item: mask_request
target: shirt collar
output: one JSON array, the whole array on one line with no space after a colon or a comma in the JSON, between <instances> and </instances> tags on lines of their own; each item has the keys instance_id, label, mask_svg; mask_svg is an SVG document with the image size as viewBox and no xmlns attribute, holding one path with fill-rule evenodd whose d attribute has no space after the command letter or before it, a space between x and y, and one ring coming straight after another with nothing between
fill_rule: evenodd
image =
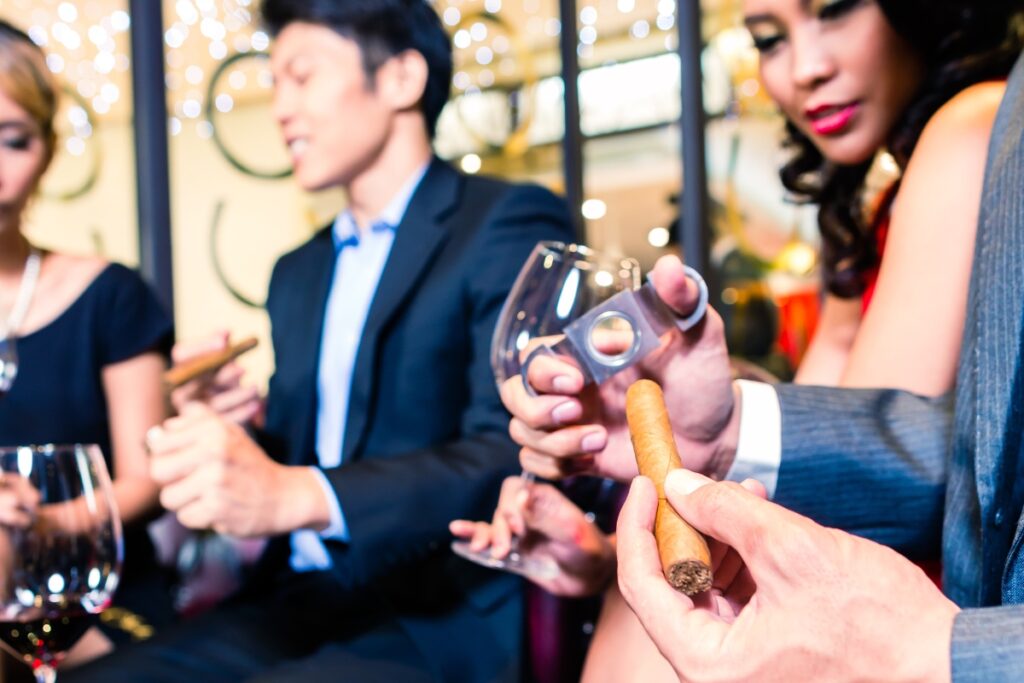
<instances>
[{"instance_id":1,"label":"shirt collar","mask_svg":"<svg viewBox=\"0 0 1024 683\"><path fill-rule=\"evenodd\" d=\"M430 166L428 162L411 175L403 185L396 193L378 216L371 222L370 229L374 231L395 230L402 221L414 194ZM359 231L350 210L346 209L336 218L332 231L332 239L336 249L346 246L356 245L359 241Z\"/></svg>"}]
</instances>

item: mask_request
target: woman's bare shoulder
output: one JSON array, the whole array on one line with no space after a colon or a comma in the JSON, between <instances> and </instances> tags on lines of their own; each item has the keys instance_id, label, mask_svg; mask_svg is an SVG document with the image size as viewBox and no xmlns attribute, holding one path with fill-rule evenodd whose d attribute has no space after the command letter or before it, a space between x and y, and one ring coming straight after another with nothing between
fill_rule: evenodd
<instances>
[{"instance_id":1,"label":"woman's bare shoulder","mask_svg":"<svg viewBox=\"0 0 1024 683\"><path fill-rule=\"evenodd\" d=\"M989 135L1006 88L1005 81L988 81L972 85L960 91L938 109L928 122L922 134L922 143L927 139L938 139L952 135L969 137L977 135Z\"/></svg>"}]
</instances>

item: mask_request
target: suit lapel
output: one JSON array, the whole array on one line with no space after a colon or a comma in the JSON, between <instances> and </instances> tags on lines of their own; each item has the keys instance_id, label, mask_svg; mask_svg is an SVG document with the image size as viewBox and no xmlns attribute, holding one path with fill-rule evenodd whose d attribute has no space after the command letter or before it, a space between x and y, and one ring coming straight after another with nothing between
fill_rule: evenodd
<instances>
[{"instance_id":1,"label":"suit lapel","mask_svg":"<svg viewBox=\"0 0 1024 683\"><path fill-rule=\"evenodd\" d=\"M1007 472L1005 465L1015 462L1020 448L1021 423L1020 364L1022 324L1024 320L1024 226L1021 221L1024 211L1024 152L1020 148L1024 125L1019 113L1024 110L1024 91L1019 87L1010 87L993 129L1002 142L992 147L980 213L971 304L976 314L976 347L964 346L973 354L975 411L974 452L983 541L989 521L995 518L1004 524L1014 524L1010 509L1006 510L1015 472ZM1005 557L993 557L992 562L999 561L1000 567L985 566L983 577L1000 575Z\"/></svg>"},{"instance_id":2,"label":"suit lapel","mask_svg":"<svg viewBox=\"0 0 1024 683\"><path fill-rule=\"evenodd\" d=\"M410 295L448 235L444 220L456 205L462 182L458 174L443 162L435 158L414 194L401 223L397 228L393 245L371 305L357 355L352 381L349 408L346 424L343 449L343 459L348 462L358 453L368 422L368 411L375 386L374 368L381 338L387 326L403 303Z\"/></svg>"},{"instance_id":3,"label":"suit lapel","mask_svg":"<svg viewBox=\"0 0 1024 683\"><path fill-rule=\"evenodd\" d=\"M301 359L300 366L312 368L311 372L303 373L301 381L303 386L297 395L308 397L302 410L299 414L301 429L296 430L301 436L302 444L292 454L292 461L302 460L315 451L315 444L318 392L318 369L326 307L337 260L331 235L331 227L327 226L316 235L310 245L306 261L296 278L294 295L287 299L297 307L296 314L291 317L294 326L286 337L294 343L289 353L295 354L292 358ZM302 461L293 464L313 464ZM316 359L315 363L309 363L309 358Z\"/></svg>"}]
</instances>

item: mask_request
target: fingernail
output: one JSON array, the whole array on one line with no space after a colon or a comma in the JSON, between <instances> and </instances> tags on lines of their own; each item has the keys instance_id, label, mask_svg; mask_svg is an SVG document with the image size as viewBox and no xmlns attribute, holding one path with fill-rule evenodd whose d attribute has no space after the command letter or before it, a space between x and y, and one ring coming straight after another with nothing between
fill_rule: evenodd
<instances>
[{"instance_id":1,"label":"fingernail","mask_svg":"<svg viewBox=\"0 0 1024 683\"><path fill-rule=\"evenodd\" d=\"M576 388L575 383L569 376L560 375L553 379L552 384L554 389L559 392L573 392Z\"/></svg>"},{"instance_id":2,"label":"fingernail","mask_svg":"<svg viewBox=\"0 0 1024 683\"><path fill-rule=\"evenodd\" d=\"M551 414L553 419L560 424L564 424L578 419L582 416L581 407L576 401L567 401L560 404L553 409Z\"/></svg>"},{"instance_id":3,"label":"fingernail","mask_svg":"<svg viewBox=\"0 0 1024 683\"><path fill-rule=\"evenodd\" d=\"M163 430L161 426L157 425L149 428L145 433L144 442L147 449L152 449L153 444L163 436Z\"/></svg>"},{"instance_id":4,"label":"fingernail","mask_svg":"<svg viewBox=\"0 0 1024 683\"><path fill-rule=\"evenodd\" d=\"M678 494L688 495L711 482L711 480L703 476L687 470L681 469L677 469L669 473L666 478L665 483L666 489Z\"/></svg>"},{"instance_id":5,"label":"fingernail","mask_svg":"<svg viewBox=\"0 0 1024 683\"><path fill-rule=\"evenodd\" d=\"M605 448L607 441L606 433L602 431L588 433L581 441L581 447L584 452L592 453L600 451Z\"/></svg>"}]
</instances>

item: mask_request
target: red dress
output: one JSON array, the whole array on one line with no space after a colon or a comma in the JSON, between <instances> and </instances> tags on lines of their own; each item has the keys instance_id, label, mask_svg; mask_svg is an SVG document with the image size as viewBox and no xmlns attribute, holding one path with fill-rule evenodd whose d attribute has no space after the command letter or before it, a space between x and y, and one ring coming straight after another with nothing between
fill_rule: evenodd
<instances>
[{"instance_id":1,"label":"red dress","mask_svg":"<svg viewBox=\"0 0 1024 683\"><path fill-rule=\"evenodd\" d=\"M898 188L898 182L891 185L883 194L875 214L874 232L880 264L889 230L892 203ZM880 266L876 264L868 273L865 291L862 295L862 313L867 311L874 294ZM929 560L916 562L937 586L941 588L942 571L941 560Z\"/></svg>"}]
</instances>

